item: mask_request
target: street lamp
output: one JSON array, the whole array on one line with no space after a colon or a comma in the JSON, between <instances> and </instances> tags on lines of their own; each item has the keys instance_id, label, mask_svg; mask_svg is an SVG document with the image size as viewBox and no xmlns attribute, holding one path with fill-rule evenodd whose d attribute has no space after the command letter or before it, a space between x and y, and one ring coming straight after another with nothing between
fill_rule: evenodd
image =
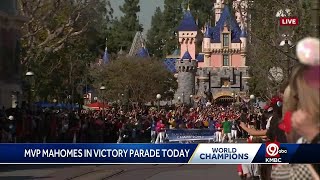
<instances>
[{"instance_id":1,"label":"street lamp","mask_svg":"<svg viewBox=\"0 0 320 180\"><path fill-rule=\"evenodd\" d=\"M33 79L32 79L34 76L35 75L34 72L30 71L27 71L25 75L27 79L29 88L28 89L28 102L31 107L32 104L32 93Z\"/></svg>"},{"instance_id":2,"label":"street lamp","mask_svg":"<svg viewBox=\"0 0 320 180\"><path fill-rule=\"evenodd\" d=\"M34 73L32 71L28 71L26 74L27 78L28 77L34 76Z\"/></svg>"},{"instance_id":3,"label":"street lamp","mask_svg":"<svg viewBox=\"0 0 320 180\"><path fill-rule=\"evenodd\" d=\"M158 105L158 112L160 109L160 104L161 94L157 94L156 97Z\"/></svg>"},{"instance_id":4,"label":"street lamp","mask_svg":"<svg viewBox=\"0 0 320 180\"><path fill-rule=\"evenodd\" d=\"M193 96L191 93L190 98L190 105L193 106L192 100Z\"/></svg>"},{"instance_id":5,"label":"street lamp","mask_svg":"<svg viewBox=\"0 0 320 180\"><path fill-rule=\"evenodd\" d=\"M103 84L100 88L101 92L102 91L106 90L106 88Z\"/></svg>"},{"instance_id":6,"label":"street lamp","mask_svg":"<svg viewBox=\"0 0 320 180\"><path fill-rule=\"evenodd\" d=\"M290 28L292 27L280 27L280 21L278 21L278 30L282 38L281 43L280 41L279 46L283 48L287 58L286 57L287 64L286 71L287 77L289 80L291 69L291 64L290 53L290 49L294 46L292 42L292 41L289 40L290 36L292 37L294 31ZM292 11L289 9L280 9L276 14L276 18L277 18L280 20L281 17L288 17L292 16Z\"/></svg>"},{"instance_id":7,"label":"street lamp","mask_svg":"<svg viewBox=\"0 0 320 180\"><path fill-rule=\"evenodd\" d=\"M181 100L181 97L179 95L178 97L178 101L180 104Z\"/></svg>"},{"instance_id":8,"label":"street lamp","mask_svg":"<svg viewBox=\"0 0 320 180\"><path fill-rule=\"evenodd\" d=\"M250 98L251 112L253 112L253 104L255 97L252 93L250 96Z\"/></svg>"},{"instance_id":9,"label":"street lamp","mask_svg":"<svg viewBox=\"0 0 320 180\"><path fill-rule=\"evenodd\" d=\"M256 99L255 98L255 97L252 93L250 96L251 101L252 100Z\"/></svg>"},{"instance_id":10,"label":"street lamp","mask_svg":"<svg viewBox=\"0 0 320 180\"><path fill-rule=\"evenodd\" d=\"M104 100L104 92L106 89L106 88L103 84L100 88L100 89L102 96L102 106L103 106L102 111L103 119L104 117L105 103Z\"/></svg>"}]
</instances>

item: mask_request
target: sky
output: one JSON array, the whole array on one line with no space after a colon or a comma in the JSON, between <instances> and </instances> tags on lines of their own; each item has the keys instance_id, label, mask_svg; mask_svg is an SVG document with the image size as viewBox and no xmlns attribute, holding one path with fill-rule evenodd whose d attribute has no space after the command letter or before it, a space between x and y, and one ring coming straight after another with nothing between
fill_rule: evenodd
<instances>
[{"instance_id":1,"label":"sky","mask_svg":"<svg viewBox=\"0 0 320 180\"><path fill-rule=\"evenodd\" d=\"M157 7L160 7L162 10L164 5L164 0L140 0L140 7L139 20L140 22L143 26L144 30L143 34L145 35L148 30L150 29L151 25L151 20L154 13ZM124 0L110 0L112 8L114 9L114 15L115 17L119 17L122 16L122 12L119 10L119 6L121 6L124 2Z\"/></svg>"}]
</instances>

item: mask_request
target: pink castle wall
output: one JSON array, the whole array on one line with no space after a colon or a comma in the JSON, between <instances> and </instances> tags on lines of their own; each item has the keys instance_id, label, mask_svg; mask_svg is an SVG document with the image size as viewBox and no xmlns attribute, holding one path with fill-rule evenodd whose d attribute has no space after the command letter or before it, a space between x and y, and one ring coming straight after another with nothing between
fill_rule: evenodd
<instances>
[{"instance_id":1,"label":"pink castle wall","mask_svg":"<svg viewBox=\"0 0 320 180\"><path fill-rule=\"evenodd\" d=\"M180 58L182 58L182 57L187 50L188 50L192 58L194 59L196 58L195 55L196 50L195 45L195 44L193 41L190 45L190 41L188 44L184 41L181 45L181 53Z\"/></svg>"},{"instance_id":2,"label":"pink castle wall","mask_svg":"<svg viewBox=\"0 0 320 180\"><path fill-rule=\"evenodd\" d=\"M211 66L214 67L222 67L222 54L212 54L211 57Z\"/></svg>"},{"instance_id":3,"label":"pink castle wall","mask_svg":"<svg viewBox=\"0 0 320 180\"><path fill-rule=\"evenodd\" d=\"M242 59L242 56L239 54L235 54L231 55L231 66L234 67L241 67L245 66L245 64Z\"/></svg>"},{"instance_id":4,"label":"pink castle wall","mask_svg":"<svg viewBox=\"0 0 320 180\"><path fill-rule=\"evenodd\" d=\"M205 63L203 62L198 62L198 67L201 67L199 68L204 67L205 67Z\"/></svg>"}]
</instances>

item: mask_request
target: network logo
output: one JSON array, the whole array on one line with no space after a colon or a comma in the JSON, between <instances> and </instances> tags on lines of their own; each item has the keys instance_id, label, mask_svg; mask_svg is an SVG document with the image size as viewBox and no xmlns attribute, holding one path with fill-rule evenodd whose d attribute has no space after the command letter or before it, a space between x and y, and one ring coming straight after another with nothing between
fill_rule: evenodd
<instances>
[{"instance_id":1,"label":"network logo","mask_svg":"<svg viewBox=\"0 0 320 180\"><path fill-rule=\"evenodd\" d=\"M266 157L265 162L268 163L282 163L281 154L287 154L287 150L283 148L280 148L280 143L278 142L269 142L267 143L266 144Z\"/></svg>"},{"instance_id":2,"label":"network logo","mask_svg":"<svg viewBox=\"0 0 320 180\"><path fill-rule=\"evenodd\" d=\"M280 157L279 151L280 147L280 143L278 142L274 142L270 143L271 142L267 143L266 144L266 157L276 157L276 158Z\"/></svg>"}]
</instances>

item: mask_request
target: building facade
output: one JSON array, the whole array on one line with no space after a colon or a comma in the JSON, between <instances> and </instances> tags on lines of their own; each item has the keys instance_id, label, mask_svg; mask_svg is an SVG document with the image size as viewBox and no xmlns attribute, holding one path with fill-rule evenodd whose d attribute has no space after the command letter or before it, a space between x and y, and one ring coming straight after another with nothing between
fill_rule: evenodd
<instances>
[{"instance_id":1,"label":"building facade","mask_svg":"<svg viewBox=\"0 0 320 180\"><path fill-rule=\"evenodd\" d=\"M214 26L207 25L200 31L189 9L184 14L184 16L178 28L178 35L180 47L180 57L175 59L167 58L165 63L170 71L176 73L178 84L178 88L175 97L175 102L179 101L184 103L188 103L187 99L192 98L196 100L202 99L204 102L211 101L219 102L220 101L235 101L238 97L245 96L248 89L247 82L249 77L248 70L246 63L246 50L247 36L246 29L247 25L241 19L245 18L242 12L236 11L233 15L230 9L223 1L217 0L214 5L215 21ZM199 39L202 43L201 52L196 52L196 42ZM175 69L172 68L172 64L175 64ZM199 34L202 34L201 40Z\"/></svg>"},{"instance_id":2,"label":"building facade","mask_svg":"<svg viewBox=\"0 0 320 180\"><path fill-rule=\"evenodd\" d=\"M26 19L23 17L19 16L17 8L17 0L1 0L0 3L0 106L5 108L16 107L20 100L22 94L21 85L21 73L19 57L20 47L19 41L20 37L20 29Z\"/></svg>"}]
</instances>

